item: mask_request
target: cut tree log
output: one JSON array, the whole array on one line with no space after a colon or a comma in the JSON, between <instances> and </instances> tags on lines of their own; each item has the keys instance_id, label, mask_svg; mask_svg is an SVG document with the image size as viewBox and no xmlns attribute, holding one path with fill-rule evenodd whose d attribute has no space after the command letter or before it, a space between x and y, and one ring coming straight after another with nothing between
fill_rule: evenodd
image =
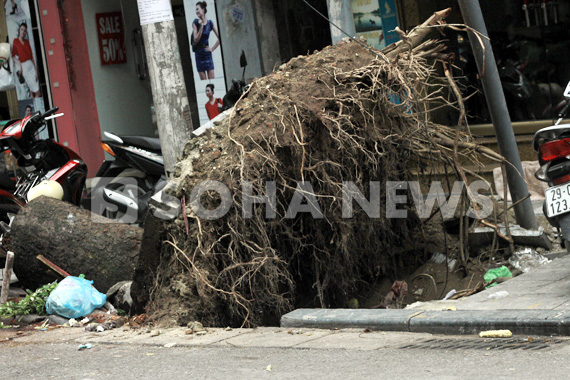
<instances>
[{"instance_id":1,"label":"cut tree log","mask_svg":"<svg viewBox=\"0 0 570 380\"><path fill-rule=\"evenodd\" d=\"M95 281L93 285L101 292L105 292L117 282L132 279L140 250L143 230L137 227L116 223L71 204L50 198L40 197L27 204L17 215L13 222L11 231L4 237L4 246L15 253L14 270L20 282L25 288L34 289L59 278L36 257L42 255L74 276L84 274L86 279Z\"/></svg>"}]
</instances>

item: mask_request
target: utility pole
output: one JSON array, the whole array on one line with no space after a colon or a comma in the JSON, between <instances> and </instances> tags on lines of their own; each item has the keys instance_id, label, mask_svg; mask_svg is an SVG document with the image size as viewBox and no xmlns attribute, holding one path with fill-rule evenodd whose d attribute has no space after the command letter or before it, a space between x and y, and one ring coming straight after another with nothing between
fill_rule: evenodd
<instances>
[{"instance_id":1,"label":"utility pole","mask_svg":"<svg viewBox=\"0 0 570 380\"><path fill-rule=\"evenodd\" d=\"M170 0L137 0L146 54L159 135L164 160L165 168L167 174L172 172L179 156L181 156L184 146L190 139L193 128L192 123L188 98L184 80L177 38Z\"/></svg>"},{"instance_id":2,"label":"utility pole","mask_svg":"<svg viewBox=\"0 0 570 380\"><path fill-rule=\"evenodd\" d=\"M529 197L522 201L529 193L523 172L520 156L515 138L498 71L485 23L483 18L478 0L458 0L465 24L483 35L480 39L472 30L468 31L470 42L475 58L496 136L500 152L508 162L505 166L508 184L512 200L516 204L514 208L517 224L526 229L538 229L536 217Z\"/></svg>"},{"instance_id":3,"label":"utility pole","mask_svg":"<svg viewBox=\"0 0 570 380\"><path fill-rule=\"evenodd\" d=\"M352 12L350 2L345 0L327 0L327 5L329 17L332 23L339 27L342 31L330 24L331 37L333 46L347 36L342 32L346 33L353 38L356 34L355 26Z\"/></svg>"},{"instance_id":4,"label":"utility pole","mask_svg":"<svg viewBox=\"0 0 570 380\"><path fill-rule=\"evenodd\" d=\"M190 139L193 130L190 111L181 63L177 38L170 0L137 0L141 25L147 60L159 135L164 160L166 175L172 173L178 157L182 154L185 145ZM143 237L137 272L134 276L131 291L135 309L142 312L150 296L150 290L146 287L150 282L149 277L153 278L160 261L161 233L161 221L156 215L157 204L163 206L170 207L169 200L175 200L174 205L179 204L177 200L171 196L165 196L164 191L159 191L149 202L149 211L145 220ZM173 217L179 213L177 209Z\"/></svg>"}]
</instances>

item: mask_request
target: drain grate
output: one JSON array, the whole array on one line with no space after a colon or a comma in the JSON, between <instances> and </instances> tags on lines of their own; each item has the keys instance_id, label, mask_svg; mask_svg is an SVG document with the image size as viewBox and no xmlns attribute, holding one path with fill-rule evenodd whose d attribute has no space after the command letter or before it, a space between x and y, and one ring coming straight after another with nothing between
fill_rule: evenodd
<instances>
[{"instance_id":1,"label":"drain grate","mask_svg":"<svg viewBox=\"0 0 570 380\"><path fill-rule=\"evenodd\" d=\"M570 339L550 338L521 338L499 339L490 338L482 339L477 339L469 338L468 340L448 339L433 339L424 340L419 342L398 347L400 349L423 349L446 350L516 350L520 349L525 350L544 350L551 349L564 343L569 343Z\"/></svg>"}]
</instances>

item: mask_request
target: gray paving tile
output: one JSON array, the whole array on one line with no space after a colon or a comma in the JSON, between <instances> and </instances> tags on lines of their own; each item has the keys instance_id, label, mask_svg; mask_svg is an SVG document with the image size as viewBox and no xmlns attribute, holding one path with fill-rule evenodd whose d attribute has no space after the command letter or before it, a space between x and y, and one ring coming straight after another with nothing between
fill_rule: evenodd
<instances>
[{"instance_id":1,"label":"gray paving tile","mask_svg":"<svg viewBox=\"0 0 570 380\"><path fill-rule=\"evenodd\" d=\"M216 343L216 345L228 345L236 347L291 347L300 345L307 342L322 338L327 335L331 334L331 330L284 328L282 329L259 329L249 334L244 334Z\"/></svg>"},{"instance_id":2,"label":"gray paving tile","mask_svg":"<svg viewBox=\"0 0 570 380\"><path fill-rule=\"evenodd\" d=\"M347 349L370 350L376 350L385 347L387 343L386 333L380 332L365 333L361 330L358 335L353 332L334 332L316 340L309 341L298 345L299 348L306 348Z\"/></svg>"}]
</instances>

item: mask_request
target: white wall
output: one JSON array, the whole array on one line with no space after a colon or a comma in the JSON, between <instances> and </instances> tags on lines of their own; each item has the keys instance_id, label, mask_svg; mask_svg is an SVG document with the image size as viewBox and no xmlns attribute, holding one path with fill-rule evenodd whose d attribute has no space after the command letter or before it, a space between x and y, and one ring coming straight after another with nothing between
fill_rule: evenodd
<instances>
[{"instance_id":1,"label":"white wall","mask_svg":"<svg viewBox=\"0 0 570 380\"><path fill-rule=\"evenodd\" d=\"M81 0L91 68L101 130L124 135L138 135L155 136L155 128L152 123L151 107L152 103L152 95L149 79L142 81L138 78L135 66L132 38L132 30L140 25L136 0ZM125 29L127 63L121 64L102 66L100 60L98 36L95 15L96 13L113 12L123 10Z\"/></svg>"},{"instance_id":2,"label":"white wall","mask_svg":"<svg viewBox=\"0 0 570 380\"><path fill-rule=\"evenodd\" d=\"M246 83L254 78L262 77L261 62L259 51L257 34L255 28L255 17L252 5L251 0L216 0L218 16L226 78L229 90L232 78L241 79L243 70L240 66L240 56L243 49L247 58L248 65L245 73ZM230 14L231 8L238 3L245 12L243 23L234 23Z\"/></svg>"},{"instance_id":3,"label":"white wall","mask_svg":"<svg viewBox=\"0 0 570 380\"><path fill-rule=\"evenodd\" d=\"M281 64L281 58L279 48L278 32L276 22L273 2L265 0L255 0L254 4L257 16L258 32L259 39L261 46L261 51L263 62L263 67L264 75L270 74L277 66Z\"/></svg>"},{"instance_id":4,"label":"white wall","mask_svg":"<svg viewBox=\"0 0 570 380\"><path fill-rule=\"evenodd\" d=\"M356 33L354 22L350 0L327 0L327 4L329 16L332 22L341 28L345 32L354 37ZM330 26L332 43L335 44L342 40L346 35L337 28L331 24Z\"/></svg>"}]
</instances>

